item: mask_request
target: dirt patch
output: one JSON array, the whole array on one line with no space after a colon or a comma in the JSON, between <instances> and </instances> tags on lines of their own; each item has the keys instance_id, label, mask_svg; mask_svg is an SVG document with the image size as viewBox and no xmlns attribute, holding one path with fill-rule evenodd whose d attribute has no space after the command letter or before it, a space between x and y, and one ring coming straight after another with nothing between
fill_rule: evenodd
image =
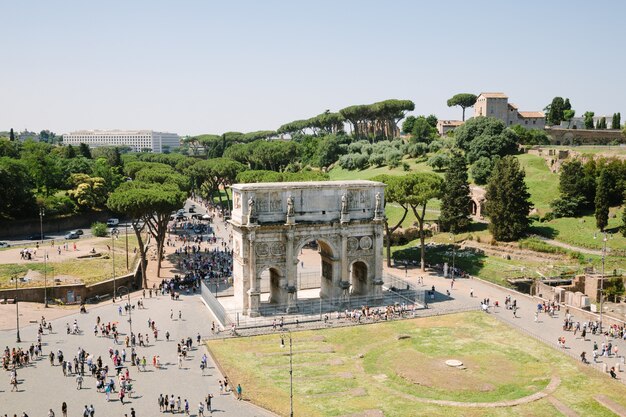
<instances>
[{"instance_id":1,"label":"dirt patch","mask_svg":"<svg viewBox=\"0 0 626 417\"><path fill-rule=\"evenodd\" d=\"M338 366L345 364L344 363L343 359L335 358L328 361L328 363L329 365Z\"/></svg>"},{"instance_id":2,"label":"dirt patch","mask_svg":"<svg viewBox=\"0 0 626 417\"><path fill-rule=\"evenodd\" d=\"M505 358L493 357L489 358L487 364L479 363L471 357L460 357L459 359L464 363L465 369L450 367L445 364L445 360L437 358L432 358L416 352L407 352L400 354L394 362L393 367L396 374L408 382L417 385L440 389L461 391L466 390L488 392L496 389L496 385L491 379L497 377L497 384L515 382L516 369ZM413 366L407 367L407 363Z\"/></svg>"},{"instance_id":3,"label":"dirt patch","mask_svg":"<svg viewBox=\"0 0 626 417\"><path fill-rule=\"evenodd\" d=\"M339 378L352 379L354 378L354 375L352 373L348 372L343 372L338 374Z\"/></svg>"},{"instance_id":4,"label":"dirt patch","mask_svg":"<svg viewBox=\"0 0 626 417\"><path fill-rule=\"evenodd\" d=\"M348 391L348 395L350 396L357 397L367 396L367 392L365 388L359 387Z\"/></svg>"}]
</instances>

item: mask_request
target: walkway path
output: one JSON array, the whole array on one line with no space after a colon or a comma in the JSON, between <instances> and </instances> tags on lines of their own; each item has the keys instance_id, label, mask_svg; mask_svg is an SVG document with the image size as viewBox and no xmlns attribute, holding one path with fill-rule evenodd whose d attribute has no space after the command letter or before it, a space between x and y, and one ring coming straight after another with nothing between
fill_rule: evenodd
<instances>
[{"instance_id":1,"label":"walkway path","mask_svg":"<svg viewBox=\"0 0 626 417\"><path fill-rule=\"evenodd\" d=\"M596 250L572 245L556 240L547 238L539 235L534 235L539 239L549 244L569 250L591 255L602 256L602 250Z\"/></svg>"}]
</instances>

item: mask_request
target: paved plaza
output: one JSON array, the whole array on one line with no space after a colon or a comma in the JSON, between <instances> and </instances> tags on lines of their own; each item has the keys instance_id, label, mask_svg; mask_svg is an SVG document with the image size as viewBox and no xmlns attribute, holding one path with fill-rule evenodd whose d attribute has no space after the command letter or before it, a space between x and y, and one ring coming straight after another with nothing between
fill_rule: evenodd
<instances>
[{"instance_id":1,"label":"paved plaza","mask_svg":"<svg viewBox=\"0 0 626 417\"><path fill-rule=\"evenodd\" d=\"M97 416L131 416L131 406L136 412L136 416L154 416L159 412L158 401L159 394L178 397L189 402L191 415L198 415L198 405L210 392L213 396L213 414L228 416L270 416L274 414L261 409L246 401L246 386L242 387L244 401L237 401L232 393L220 394L218 381L224 379L209 356L209 368L202 372L199 361L206 350L203 344L198 345L196 338L199 333L203 339L211 337L211 324L214 320L199 295L183 294L178 301L171 300L169 295L148 297L144 300L145 309L135 308L132 312L133 333L148 334L148 346L135 348L139 357L145 356L149 365L144 373L130 365L130 349L126 348L128 366L133 384L133 396L121 404L116 393L111 395L111 401L107 402L104 393L97 392L95 378L86 375L83 389L77 390L75 376L65 377L57 361L51 367L47 354L63 350L65 358L72 360L80 347L97 359L98 355L112 371L113 365L108 353L109 349L122 351L124 338L129 332L129 315L117 313L123 302L108 301L97 306L88 306L87 314L78 314L76 307L53 307L46 309L36 304L20 303L21 344L16 344L15 305L0 305L0 344L10 349L17 346L27 349L37 341L37 325L31 322L44 316L52 323L52 333L45 331L43 337L43 356L27 367L18 369L18 392L11 392L8 371L0 382L0 416L26 413L30 416L46 416L50 408L61 417L61 403L68 403L68 416L81 417L85 405L94 405ZM562 351L576 357L584 350L592 363L593 341L599 345L607 341L618 347L620 357L626 350L626 342L588 334L585 341L562 328L565 313L563 309L553 317L543 314L535 321L537 299L474 279L457 279L452 287L451 281L435 274L423 273L416 268L407 270L387 269L392 274L405 277L419 288L430 289L434 286L438 295L427 309L419 311L418 315L444 314L448 312L478 307L482 299L489 298L492 306L496 300L502 307L490 307L490 313L519 329L556 347L558 338L562 336L567 340ZM104 323L116 323L120 331L120 344L115 344L111 337L93 336L97 317ZM192 337L194 347L180 370L178 365L177 342ZM218 221L215 230L221 238L214 247L218 247L222 241L228 241L228 230L222 221ZM504 309L504 298L509 295L518 302L517 317L513 317L513 311ZM180 272L168 261L164 261L162 276L168 279ZM313 268L318 255L302 253L303 269ZM599 358L598 370L605 362L610 368L620 360L614 356ZM81 331L80 335L67 334L65 326L73 324L75 319ZM151 262L148 271L151 284L161 282L156 277L155 262ZM148 320L154 320L159 333L157 342L148 327ZM157 370L152 365L152 358L157 355L161 358L162 368ZM142 294L138 292L132 295L132 303L136 306ZM323 327L320 322L301 327ZM335 325L332 315L326 327ZM165 341L165 332L170 332L170 342ZM584 320L574 314L574 322ZM620 379L624 378L623 368L618 374Z\"/></svg>"},{"instance_id":2,"label":"paved plaza","mask_svg":"<svg viewBox=\"0 0 626 417\"><path fill-rule=\"evenodd\" d=\"M196 341L197 333L205 338L210 331L212 318L199 296L182 296L180 301L172 301L168 295L145 299L145 309L134 309L132 313L133 333L149 334L149 346L136 348L139 357L145 356L148 362L147 372L140 372L134 366L130 366L130 349L126 349L128 365L135 393L122 404L113 393L110 402L106 402L105 394L97 392L95 379L86 375L82 390L76 390L75 376L64 377L61 366L51 366L47 354L62 350L65 358L72 360L80 346L96 358L101 355L104 364L108 364L114 378L113 364L108 353L109 349L122 351L123 344L116 345L111 337L94 336L93 330L98 315L104 323L118 322L121 343L129 330L128 315L118 315L118 308L122 303L107 302L102 305L88 309L87 314L73 314L52 320L52 333L45 331L42 339L44 355L32 365L18 369L18 392L11 392L8 371L0 383L0 415L20 415L24 411L30 416L46 416L51 407L57 416L61 416L61 404L65 401L68 405L68 416L81 416L85 405L94 405L97 416L123 416L134 408L137 416L153 416L160 412L157 401L159 394L180 396L181 400L188 399L192 415L197 415L198 405L209 393L214 394L213 403L214 414L229 416L268 416L273 415L246 402L244 386L244 401L237 401L232 394L220 395L218 383L223 378L209 357L209 367L203 373L200 367L201 356L206 352L203 344L199 346ZM16 344L15 329L0 331L0 345L11 348L19 346L25 349L37 341L37 325L32 324L21 328L22 343ZM177 342L191 336L194 346L181 370L178 366ZM77 335L66 333L66 324L72 325L75 319L82 332ZM156 343L148 326L148 319L154 320L159 333ZM152 366L153 355L160 355L162 366L160 370ZM165 332L170 332L170 342L165 341ZM139 296L132 299L135 306ZM170 310L175 317L170 320ZM178 319L179 310L183 318Z\"/></svg>"}]
</instances>

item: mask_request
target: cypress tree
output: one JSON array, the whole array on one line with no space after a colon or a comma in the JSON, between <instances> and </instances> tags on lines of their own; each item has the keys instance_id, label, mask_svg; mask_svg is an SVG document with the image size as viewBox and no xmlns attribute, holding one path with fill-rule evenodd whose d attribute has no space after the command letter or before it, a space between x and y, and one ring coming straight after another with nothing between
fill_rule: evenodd
<instances>
[{"instance_id":1,"label":"cypress tree","mask_svg":"<svg viewBox=\"0 0 626 417\"><path fill-rule=\"evenodd\" d=\"M84 143L80 143L79 148L79 153L84 157L90 159L92 159L92 157L89 146L88 145Z\"/></svg>"},{"instance_id":2,"label":"cypress tree","mask_svg":"<svg viewBox=\"0 0 626 417\"><path fill-rule=\"evenodd\" d=\"M612 129L614 129L619 128L619 122L617 120L617 113L614 113L612 117ZM618 127L616 127L617 125Z\"/></svg>"},{"instance_id":3,"label":"cypress tree","mask_svg":"<svg viewBox=\"0 0 626 417\"><path fill-rule=\"evenodd\" d=\"M15 136L13 128L11 128L10 131L10 141L15 141Z\"/></svg>"},{"instance_id":4,"label":"cypress tree","mask_svg":"<svg viewBox=\"0 0 626 417\"><path fill-rule=\"evenodd\" d=\"M454 233L458 233L467 229L470 223L470 203L471 203L466 160L464 156L459 152L455 152L450 161L443 186L441 211L439 219L442 229Z\"/></svg>"},{"instance_id":5,"label":"cypress tree","mask_svg":"<svg viewBox=\"0 0 626 417\"><path fill-rule=\"evenodd\" d=\"M530 196L524 180L526 172L520 167L518 159L509 155L497 161L487 186L485 208L490 219L489 229L494 239L504 241L516 240L521 237L527 232L530 221L528 216L532 205L529 200Z\"/></svg>"},{"instance_id":6,"label":"cypress tree","mask_svg":"<svg viewBox=\"0 0 626 417\"><path fill-rule=\"evenodd\" d=\"M595 211L596 225L602 232L608 224L609 206L609 197L611 186L611 180L609 172L603 168L598 179L597 183L595 199Z\"/></svg>"}]
</instances>

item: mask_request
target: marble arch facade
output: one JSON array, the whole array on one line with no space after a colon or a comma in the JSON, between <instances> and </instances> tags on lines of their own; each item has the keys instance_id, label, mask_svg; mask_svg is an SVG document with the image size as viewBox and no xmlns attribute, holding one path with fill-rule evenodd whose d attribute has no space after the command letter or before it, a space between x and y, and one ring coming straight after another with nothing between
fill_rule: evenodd
<instances>
[{"instance_id":1,"label":"marble arch facade","mask_svg":"<svg viewBox=\"0 0 626 417\"><path fill-rule=\"evenodd\" d=\"M321 182L236 184L232 185L233 199L233 208L231 221L233 240L233 275L236 305L238 309L251 316L259 315L261 288L261 273L270 269L270 303L286 304L288 312L295 308L297 299L296 273L299 253L303 246L312 241L317 241L321 258L320 297L328 299L340 298L348 289L353 295L382 296L382 272L384 183L370 181L327 181Z\"/></svg>"}]
</instances>

